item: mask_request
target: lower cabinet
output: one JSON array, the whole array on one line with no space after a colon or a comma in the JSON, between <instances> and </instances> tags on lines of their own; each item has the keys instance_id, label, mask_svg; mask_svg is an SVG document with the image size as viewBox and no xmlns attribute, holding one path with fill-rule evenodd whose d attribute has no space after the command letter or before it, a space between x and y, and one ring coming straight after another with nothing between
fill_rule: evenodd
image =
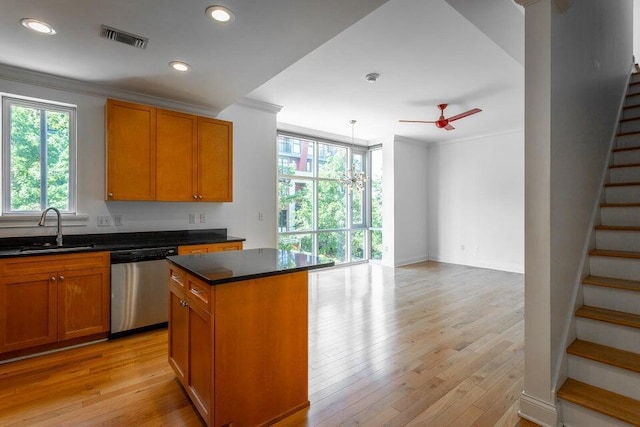
<instances>
[{"instance_id":1,"label":"lower cabinet","mask_svg":"<svg viewBox=\"0 0 640 427\"><path fill-rule=\"evenodd\" d=\"M0 354L3 353L34 348L47 349L42 346L104 333L109 331L110 278L109 259L109 252L98 252L94 253L42 256L12 258L0 260Z\"/></svg>"},{"instance_id":2,"label":"lower cabinet","mask_svg":"<svg viewBox=\"0 0 640 427\"><path fill-rule=\"evenodd\" d=\"M170 265L169 328L169 361L181 383L199 412L208 425L214 425L214 415L210 405L213 400L214 381L213 374L214 316L201 306L204 304L189 291L188 276L182 271Z\"/></svg>"}]
</instances>

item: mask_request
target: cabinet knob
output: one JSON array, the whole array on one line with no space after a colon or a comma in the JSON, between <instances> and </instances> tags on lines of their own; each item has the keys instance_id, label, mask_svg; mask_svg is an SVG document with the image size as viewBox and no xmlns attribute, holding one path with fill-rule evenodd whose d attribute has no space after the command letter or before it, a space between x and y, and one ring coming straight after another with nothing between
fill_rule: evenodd
<instances>
[{"instance_id":1,"label":"cabinet knob","mask_svg":"<svg viewBox=\"0 0 640 427\"><path fill-rule=\"evenodd\" d=\"M183 307L188 307L189 304L186 301L182 300L181 299L180 304Z\"/></svg>"},{"instance_id":2,"label":"cabinet knob","mask_svg":"<svg viewBox=\"0 0 640 427\"><path fill-rule=\"evenodd\" d=\"M199 195L198 198L201 199L204 197L201 195Z\"/></svg>"},{"instance_id":3,"label":"cabinet knob","mask_svg":"<svg viewBox=\"0 0 640 427\"><path fill-rule=\"evenodd\" d=\"M197 195L193 195L193 198L196 199L199 197Z\"/></svg>"},{"instance_id":4,"label":"cabinet knob","mask_svg":"<svg viewBox=\"0 0 640 427\"><path fill-rule=\"evenodd\" d=\"M54 282L55 280L56 282L56 277L55 276L51 276L50 281Z\"/></svg>"},{"instance_id":5,"label":"cabinet knob","mask_svg":"<svg viewBox=\"0 0 640 427\"><path fill-rule=\"evenodd\" d=\"M113 193L108 193L108 197L113 197L114 196Z\"/></svg>"},{"instance_id":6,"label":"cabinet knob","mask_svg":"<svg viewBox=\"0 0 640 427\"><path fill-rule=\"evenodd\" d=\"M62 276L59 276L60 281L64 281L65 279L65 277L61 275Z\"/></svg>"}]
</instances>

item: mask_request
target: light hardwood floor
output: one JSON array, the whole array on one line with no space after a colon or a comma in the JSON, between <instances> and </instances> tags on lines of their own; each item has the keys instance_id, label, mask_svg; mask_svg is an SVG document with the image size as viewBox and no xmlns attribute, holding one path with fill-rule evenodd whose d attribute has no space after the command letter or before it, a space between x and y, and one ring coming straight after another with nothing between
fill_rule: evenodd
<instances>
[{"instance_id":1,"label":"light hardwood floor","mask_svg":"<svg viewBox=\"0 0 640 427\"><path fill-rule=\"evenodd\" d=\"M431 262L395 269L365 264L310 273L309 364L310 408L280 422L280 426L336 426L340 425L391 426L519 426L517 399L522 389L523 373L523 275ZM0 426L100 425L123 426L203 426L167 363L166 329L15 362L0 365Z\"/></svg>"}]
</instances>

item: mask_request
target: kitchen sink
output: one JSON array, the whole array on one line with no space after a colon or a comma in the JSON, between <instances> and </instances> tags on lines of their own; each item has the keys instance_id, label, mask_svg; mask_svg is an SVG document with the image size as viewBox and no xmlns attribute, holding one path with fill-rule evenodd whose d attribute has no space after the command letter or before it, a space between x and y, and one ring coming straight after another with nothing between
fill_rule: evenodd
<instances>
[{"instance_id":1,"label":"kitchen sink","mask_svg":"<svg viewBox=\"0 0 640 427\"><path fill-rule=\"evenodd\" d=\"M48 243L34 245L28 246L24 246L20 248L20 253L27 253L58 252L63 252L94 248L96 246L93 244L67 244L60 246Z\"/></svg>"}]
</instances>

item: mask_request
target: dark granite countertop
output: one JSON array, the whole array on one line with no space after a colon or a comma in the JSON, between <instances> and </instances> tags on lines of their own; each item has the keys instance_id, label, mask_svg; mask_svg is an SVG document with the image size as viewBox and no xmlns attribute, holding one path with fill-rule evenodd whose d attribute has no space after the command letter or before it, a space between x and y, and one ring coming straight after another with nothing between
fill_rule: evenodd
<instances>
[{"instance_id":1,"label":"dark granite countertop","mask_svg":"<svg viewBox=\"0 0 640 427\"><path fill-rule=\"evenodd\" d=\"M322 257L316 257L305 254L268 248L189 255L172 256L166 257L169 261L186 270L211 285L215 285L282 274L333 266L334 262Z\"/></svg>"},{"instance_id":2,"label":"dark granite countertop","mask_svg":"<svg viewBox=\"0 0 640 427\"><path fill-rule=\"evenodd\" d=\"M188 230L116 233L74 235L63 235L63 246L59 248L42 246L48 244L55 245L55 236L39 236L4 238L0 238L0 258L24 256L50 255L54 254L88 252L124 250L173 246L245 241L244 238L228 236L226 229L202 229L200 230Z\"/></svg>"}]
</instances>

